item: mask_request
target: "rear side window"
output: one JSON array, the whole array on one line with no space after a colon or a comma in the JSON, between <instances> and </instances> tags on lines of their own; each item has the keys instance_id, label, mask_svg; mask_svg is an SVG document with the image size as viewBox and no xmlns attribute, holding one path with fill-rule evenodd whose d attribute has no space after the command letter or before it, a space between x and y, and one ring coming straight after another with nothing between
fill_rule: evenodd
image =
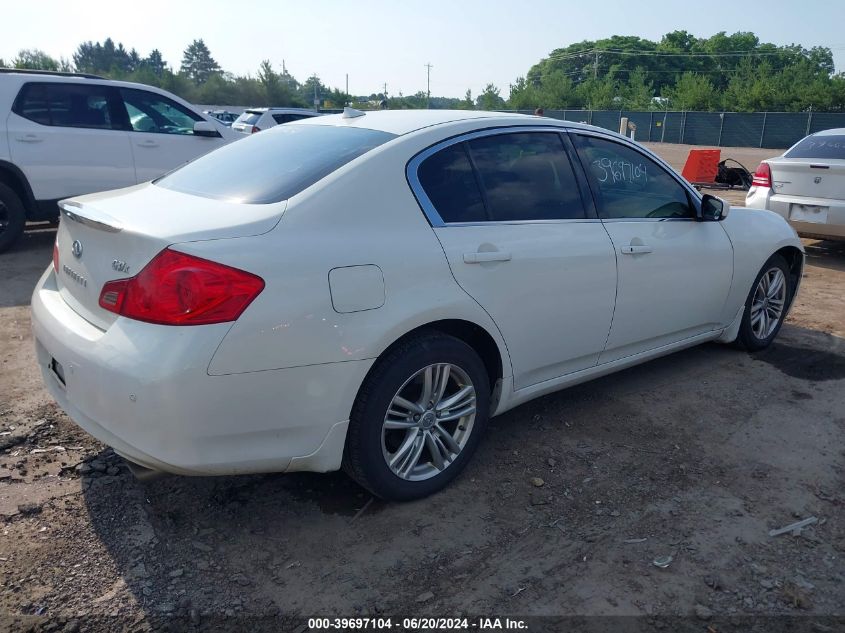
<instances>
[{"instance_id":1,"label":"rear side window","mask_svg":"<svg viewBox=\"0 0 845 633\"><path fill-rule=\"evenodd\" d=\"M205 155L156 181L157 186L202 197L256 204L264 204L282 201L302 191L352 160L395 137L390 133L360 128L343 128L332 126L302 125L284 125L234 142Z\"/></svg>"},{"instance_id":2,"label":"rear side window","mask_svg":"<svg viewBox=\"0 0 845 633\"><path fill-rule=\"evenodd\" d=\"M473 169L463 143L458 143L439 151L422 162L418 170L417 175L426 194L444 222L449 223L486 221L488 218Z\"/></svg>"},{"instance_id":3,"label":"rear side window","mask_svg":"<svg viewBox=\"0 0 845 633\"><path fill-rule=\"evenodd\" d=\"M287 113L289 114L273 114L272 117L277 124L282 124L307 118L311 118L307 115L295 114Z\"/></svg>"},{"instance_id":4,"label":"rear side window","mask_svg":"<svg viewBox=\"0 0 845 633\"><path fill-rule=\"evenodd\" d=\"M550 132L519 132L480 137L448 146L424 160L418 168L417 176L423 189L444 223L479 222L535 221L585 218L585 212L574 172L560 135Z\"/></svg>"},{"instance_id":5,"label":"rear side window","mask_svg":"<svg viewBox=\"0 0 845 633\"><path fill-rule=\"evenodd\" d=\"M526 221L585 218L585 214L576 179L562 140L557 133L516 133L476 138L466 143L473 161L484 193L491 221Z\"/></svg>"},{"instance_id":6,"label":"rear side window","mask_svg":"<svg viewBox=\"0 0 845 633\"><path fill-rule=\"evenodd\" d=\"M121 125L114 123L113 110L113 90L106 86L91 84L52 83L29 83L24 85L13 106L13 110L16 114L40 124L53 126L102 129L118 129Z\"/></svg>"},{"instance_id":7,"label":"rear side window","mask_svg":"<svg viewBox=\"0 0 845 633\"><path fill-rule=\"evenodd\" d=\"M790 149L785 155L786 158L804 158L827 159L845 159L845 135L832 135L814 135L806 137Z\"/></svg>"}]
</instances>

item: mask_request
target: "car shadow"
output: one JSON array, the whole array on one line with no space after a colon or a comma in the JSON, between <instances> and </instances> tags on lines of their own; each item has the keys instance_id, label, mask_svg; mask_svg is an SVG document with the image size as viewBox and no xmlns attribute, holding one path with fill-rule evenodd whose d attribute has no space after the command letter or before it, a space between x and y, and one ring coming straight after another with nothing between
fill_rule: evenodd
<instances>
[{"instance_id":1,"label":"car shadow","mask_svg":"<svg viewBox=\"0 0 845 633\"><path fill-rule=\"evenodd\" d=\"M786 325L777 341L767 350L749 355L721 344L705 344L534 400L492 420L490 431L497 439L483 442L467 475L436 496L409 504L387 504L377 500L342 473L317 474L305 473L193 478L170 476L144 483L134 479L123 460L108 448L97 456L97 470L82 476L83 497L93 530L110 555L117 572L151 617L201 619L205 630L226 630L225 621L214 620L227 612L235 618L251 614L251 630L276 627L278 613L291 613L286 601L284 574L321 573L326 593L345 591L350 560L361 554L348 551L337 560L326 558L332 547L348 547L351 532L359 534L356 547L366 552L370 533L383 535L387 524L391 535L374 546L398 559L408 555L406 537L427 528L426 517L471 515L467 520L481 520L465 487L474 487L476 497L499 494L495 477L507 481L523 480L526 466L520 459L501 461L499 455L531 450L539 424L548 443L614 442L606 436L617 423L601 418L603 403L614 399L628 412L625 402L679 383L688 389L709 390L708 383L734 382L733 370L739 365L750 382L765 362L791 378L816 381L845 378L845 340L819 332ZM624 449L646 454L677 451L675 437L649 432L624 435ZM455 547L455 534L439 530L427 533L426 553L448 552ZM577 437L568 437L567 418L577 410L592 423L581 425ZM255 595L260 588L271 593L277 602L250 602L243 595ZM682 481L667 469L666 477L678 488L697 485L695 478ZM368 578L369 593L385 591L386 579ZM650 414L634 423L648 430L653 424ZM485 474L487 481L474 479L478 470ZM671 464L649 467L672 469ZM714 412L722 405L714 398Z\"/></svg>"},{"instance_id":2,"label":"car shadow","mask_svg":"<svg viewBox=\"0 0 845 633\"><path fill-rule=\"evenodd\" d=\"M34 225L22 235L10 249L0 254L0 307L5 307L29 305L31 295L37 281L51 261L53 245L55 241L56 227L46 225Z\"/></svg>"},{"instance_id":3,"label":"car shadow","mask_svg":"<svg viewBox=\"0 0 845 633\"><path fill-rule=\"evenodd\" d=\"M804 240L806 258L808 265L824 268L841 272L845 272L845 241L817 240Z\"/></svg>"}]
</instances>

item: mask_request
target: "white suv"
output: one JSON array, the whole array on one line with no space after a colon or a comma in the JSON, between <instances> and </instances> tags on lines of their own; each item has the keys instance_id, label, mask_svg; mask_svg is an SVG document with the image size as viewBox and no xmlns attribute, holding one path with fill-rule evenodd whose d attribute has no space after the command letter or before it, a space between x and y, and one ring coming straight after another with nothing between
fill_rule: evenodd
<instances>
[{"instance_id":1,"label":"white suv","mask_svg":"<svg viewBox=\"0 0 845 633\"><path fill-rule=\"evenodd\" d=\"M300 108L263 107L265 108L251 108L244 111L232 124L232 129L243 134L251 134L277 125L322 115L312 110Z\"/></svg>"},{"instance_id":2,"label":"white suv","mask_svg":"<svg viewBox=\"0 0 845 633\"><path fill-rule=\"evenodd\" d=\"M52 220L58 216L57 201L65 197L125 187L154 179L182 164L241 136L167 91L140 84L108 80L90 75L0 70L0 251L5 250L19 237L26 221Z\"/></svg>"}]
</instances>

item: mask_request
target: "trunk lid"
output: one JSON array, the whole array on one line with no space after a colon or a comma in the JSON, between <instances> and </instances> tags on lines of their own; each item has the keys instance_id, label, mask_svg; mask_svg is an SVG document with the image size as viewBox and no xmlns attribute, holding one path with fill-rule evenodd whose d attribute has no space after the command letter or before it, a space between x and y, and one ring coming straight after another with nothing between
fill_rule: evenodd
<instances>
[{"instance_id":1,"label":"trunk lid","mask_svg":"<svg viewBox=\"0 0 845 633\"><path fill-rule=\"evenodd\" d=\"M776 194L780 194L812 198L837 199L845 199L845 160L841 159L807 158L777 158L768 160L771 169L773 189Z\"/></svg>"},{"instance_id":2,"label":"trunk lid","mask_svg":"<svg viewBox=\"0 0 845 633\"><path fill-rule=\"evenodd\" d=\"M81 316L101 329L106 330L118 316L99 306L100 292L107 281L134 276L154 257L167 246L182 242L244 237L265 233L275 226L284 211L285 203L265 204L244 204L203 198L169 190L149 184L126 189L78 197L60 202L61 219L57 235L58 258L57 283L60 294L68 305Z\"/></svg>"}]
</instances>

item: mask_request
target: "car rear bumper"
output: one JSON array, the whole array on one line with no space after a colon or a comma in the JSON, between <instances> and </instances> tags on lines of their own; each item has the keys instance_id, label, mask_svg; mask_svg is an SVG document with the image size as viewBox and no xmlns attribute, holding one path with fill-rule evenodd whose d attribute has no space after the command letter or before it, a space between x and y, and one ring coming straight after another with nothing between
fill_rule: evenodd
<instances>
[{"instance_id":1,"label":"car rear bumper","mask_svg":"<svg viewBox=\"0 0 845 633\"><path fill-rule=\"evenodd\" d=\"M806 237L845 239L845 200L806 197L773 193L770 189L752 187L749 191L746 200L746 206L771 210L783 216L799 234ZM807 214L798 215L795 210L806 207L819 209L818 218L811 218L816 221L808 221Z\"/></svg>"},{"instance_id":2,"label":"car rear bumper","mask_svg":"<svg viewBox=\"0 0 845 633\"><path fill-rule=\"evenodd\" d=\"M66 304L57 291L52 268L39 281L32 298L32 324L37 356L46 387L63 410L82 428L135 463L154 470L187 475L207 475L300 470L330 471L340 466L349 414L357 391L373 361L354 361L277 370L209 376L206 368L231 324L190 327L159 326L120 318L104 332L83 319Z\"/></svg>"}]
</instances>

